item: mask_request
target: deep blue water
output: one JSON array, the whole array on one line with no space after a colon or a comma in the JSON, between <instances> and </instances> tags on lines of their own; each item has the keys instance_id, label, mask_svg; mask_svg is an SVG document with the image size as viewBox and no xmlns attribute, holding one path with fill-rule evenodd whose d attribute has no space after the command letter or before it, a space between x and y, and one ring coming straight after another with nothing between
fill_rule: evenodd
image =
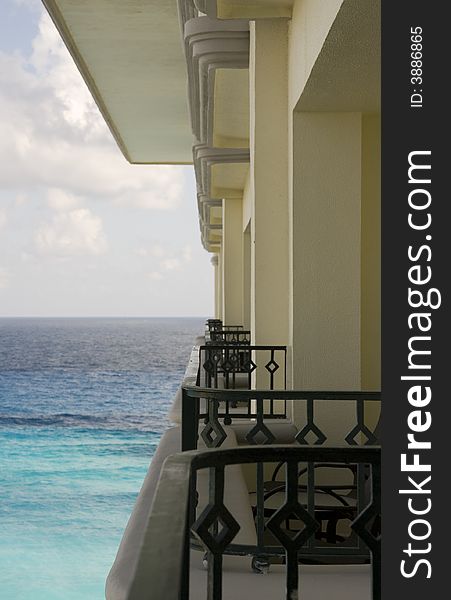
<instances>
[{"instance_id":1,"label":"deep blue water","mask_svg":"<svg viewBox=\"0 0 451 600\"><path fill-rule=\"evenodd\" d=\"M152 455L167 424L166 415L174 393L183 375L195 336L202 332L204 319L0 319L0 599L5 600L103 600L104 582Z\"/></svg>"}]
</instances>

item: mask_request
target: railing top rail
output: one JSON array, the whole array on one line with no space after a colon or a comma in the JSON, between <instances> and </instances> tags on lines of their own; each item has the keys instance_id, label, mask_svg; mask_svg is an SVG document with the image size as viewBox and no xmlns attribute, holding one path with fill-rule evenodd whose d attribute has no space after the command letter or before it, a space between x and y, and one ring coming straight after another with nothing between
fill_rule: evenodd
<instances>
[{"instance_id":1,"label":"railing top rail","mask_svg":"<svg viewBox=\"0 0 451 600\"><path fill-rule=\"evenodd\" d=\"M182 454L175 455L175 460L170 457L166 460L163 466L146 528L138 562L133 579L125 597L137 600L144 600L148 598L150 589L154 600L180 600L180 588L182 580L183 567L182 558L186 540L185 530L188 512L188 502L190 485L191 463L192 457Z\"/></svg>"},{"instance_id":2,"label":"railing top rail","mask_svg":"<svg viewBox=\"0 0 451 600\"><path fill-rule=\"evenodd\" d=\"M127 596L138 600L147 598L150 589L154 600L179 600L180 588L184 571L182 558L186 537L186 526L191 473L199 469L212 467L216 468L228 465L265 462L340 462L352 464L370 464L380 468L380 446L352 447L327 447L278 445L276 446L243 446L238 448L198 450L174 454L168 457L163 466L152 508L146 528L138 565Z\"/></svg>"},{"instance_id":3,"label":"railing top rail","mask_svg":"<svg viewBox=\"0 0 451 600\"><path fill-rule=\"evenodd\" d=\"M288 347L281 345L247 345L245 348L246 351L253 350L267 350L286 351ZM230 349L230 345L221 343L210 343L212 344L198 346L200 351L204 349L209 351L213 349ZM251 333L240 330L236 333ZM232 331L227 333L233 333Z\"/></svg>"},{"instance_id":4,"label":"railing top rail","mask_svg":"<svg viewBox=\"0 0 451 600\"><path fill-rule=\"evenodd\" d=\"M228 400L232 401L241 400L265 399L290 400L313 400L347 401L363 400L366 401L381 401L381 391L327 391L305 390L267 390L263 389L259 390L235 389L221 389L195 386L191 385L183 385L182 387L188 397L197 398L210 398L218 400Z\"/></svg>"},{"instance_id":5,"label":"railing top rail","mask_svg":"<svg viewBox=\"0 0 451 600\"><path fill-rule=\"evenodd\" d=\"M218 330L212 330L209 332L211 337L212 336L225 336L229 337L231 336L238 335L247 337L251 335L251 331L249 330L235 329L237 330L227 329L220 329Z\"/></svg>"},{"instance_id":6,"label":"railing top rail","mask_svg":"<svg viewBox=\"0 0 451 600\"><path fill-rule=\"evenodd\" d=\"M331 462L380 464L380 446L313 446L303 445L295 446L286 444L282 445L258 446L250 445L224 449L218 448L189 451L179 454L191 458L191 467L196 470L211 467L264 462L271 462L275 459L279 462L291 461L306 462Z\"/></svg>"}]
</instances>

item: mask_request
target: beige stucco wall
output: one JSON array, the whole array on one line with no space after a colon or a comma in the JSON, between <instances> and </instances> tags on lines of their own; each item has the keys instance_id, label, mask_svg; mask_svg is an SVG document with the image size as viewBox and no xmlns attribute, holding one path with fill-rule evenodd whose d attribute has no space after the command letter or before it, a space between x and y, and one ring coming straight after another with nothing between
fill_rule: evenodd
<instances>
[{"instance_id":1,"label":"beige stucco wall","mask_svg":"<svg viewBox=\"0 0 451 600\"><path fill-rule=\"evenodd\" d=\"M217 318L223 320L223 259L223 253L222 248L218 253L217 281L216 300L217 314Z\"/></svg>"},{"instance_id":2,"label":"beige stucco wall","mask_svg":"<svg viewBox=\"0 0 451 600\"><path fill-rule=\"evenodd\" d=\"M214 275L214 318L220 318L219 311L219 267L218 269L219 263L219 258L218 254L213 254L211 259L211 263L213 267Z\"/></svg>"},{"instance_id":3,"label":"beige stucco wall","mask_svg":"<svg viewBox=\"0 0 451 600\"><path fill-rule=\"evenodd\" d=\"M223 200L223 215L222 219L223 237L223 323L229 325L241 325L243 321L243 254L242 211L242 198L228 198Z\"/></svg>"},{"instance_id":4,"label":"beige stucco wall","mask_svg":"<svg viewBox=\"0 0 451 600\"><path fill-rule=\"evenodd\" d=\"M251 326L254 344L285 344L288 340L288 296L287 292L289 280L288 255L288 162L287 59L287 33L288 25L285 20L270 20L251 23L250 42L250 109L251 113L250 148L251 157L250 168L250 182L252 206L251 231Z\"/></svg>"},{"instance_id":5,"label":"beige stucco wall","mask_svg":"<svg viewBox=\"0 0 451 600\"><path fill-rule=\"evenodd\" d=\"M269 19L251 23L250 44L250 168L244 187L240 228L242 260L240 293L243 323L251 328L255 344L287 344L289 349L288 386L300 389L320 389L339 390L378 389L380 385L380 117L355 111L303 112L297 109L306 83L338 14L342 15L343 0L295 0L291 20ZM223 262L225 286L226 252ZM227 304L227 293L223 291L223 301ZM225 249L229 238L224 236Z\"/></svg>"},{"instance_id":6,"label":"beige stucco wall","mask_svg":"<svg viewBox=\"0 0 451 600\"><path fill-rule=\"evenodd\" d=\"M253 256L252 247L253 243L251 233L252 229L251 220L253 209L254 200L253 185L249 172L248 172L243 192L243 217L242 221L243 231L243 258L244 262L243 275L243 316L245 329L251 329L251 307L254 301L254 292L252 284L252 260Z\"/></svg>"},{"instance_id":7,"label":"beige stucco wall","mask_svg":"<svg viewBox=\"0 0 451 600\"><path fill-rule=\"evenodd\" d=\"M243 233L243 321L244 329L249 330L251 321L251 230L250 222Z\"/></svg>"},{"instance_id":8,"label":"beige stucco wall","mask_svg":"<svg viewBox=\"0 0 451 600\"><path fill-rule=\"evenodd\" d=\"M380 115L341 113L293 113L292 262L292 319L291 323L292 345L293 385L294 389L339 390L380 390ZM350 403L346 410L333 410L330 403L317 418L332 440L335 434L354 419L354 409ZM369 425L374 425L378 417L370 409L367 416ZM299 410L294 412L297 420L303 420L304 414Z\"/></svg>"},{"instance_id":9,"label":"beige stucco wall","mask_svg":"<svg viewBox=\"0 0 451 600\"><path fill-rule=\"evenodd\" d=\"M357 113L297 113L294 118L293 239L293 383L295 388L306 389L352 390L360 388L360 291L361 268L360 260L361 132L361 116Z\"/></svg>"},{"instance_id":10,"label":"beige stucco wall","mask_svg":"<svg viewBox=\"0 0 451 600\"><path fill-rule=\"evenodd\" d=\"M357 113L295 113L293 139L293 322L292 334L293 384L294 389L317 390L359 390L361 385L361 262L360 258L361 234L361 115ZM326 434L330 443L343 443L343 431L349 430L355 418L355 407L350 403L342 405L328 403L317 406L316 421ZM296 421L305 423L305 408L298 403L293 408Z\"/></svg>"},{"instance_id":11,"label":"beige stucco wall","mask_svg":"<svg viewBox=\"0 0 451 600\"><path fill-rule=\"evenodd\" d=\"M362 119L362 208L361 289L361 385L363 390L381 390L381 211L381 167L380 162L381 156L380 119L380 115L365 115ZM366 410L367 424L371 429L375 426L379 418L379 408L373 403L368 403Z\"/></svg>"},{"instance_id":12,"label":"beige stucco wall","mask_svg":"<svg viewBox=\"0 0 451 600\"><path fill-rule=\"evenodd\" d=\"M249 170L248 170L243 191L243 216L242 220L243 226L243 230L247 228L250 222L253 208L253 196L254 198L252 181L251 180Z\"/></svg>"},{"instance_id":13,"label":"beige stucco wall","mask_svg":"<svg viewBox=\"0 0 451 600\"><path fill-rule=\"evenodd\" d=\"M295 0L292 12L292 17L289 23L288 53L289 87L289 107L290 111L294 110L325 40L344 0Z\"/></svg>"},{"instance_id":14,"label":"beige stucco wall","mask_svg":"<svg viewBox=\"0 0 451 600\"><path fill-rule=\"evenodd\" d=\"M361 279L361 369L362 390L375 390L380 389L381 311L380 295L381 291L381 223L380 204L381 200L380 145L380 115L365 115L362 119L362 218Z\"/></svg>"}]
</instances>

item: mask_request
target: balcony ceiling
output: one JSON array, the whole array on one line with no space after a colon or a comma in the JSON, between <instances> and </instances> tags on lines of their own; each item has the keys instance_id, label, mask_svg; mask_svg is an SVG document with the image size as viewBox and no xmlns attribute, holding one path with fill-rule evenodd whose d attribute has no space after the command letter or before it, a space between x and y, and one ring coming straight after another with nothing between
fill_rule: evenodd
<instances>
[{"instance_id":1,"label":"balcony ceiling","mask_svg":"<svg viewBox=\"0 0 451 600\"><path fill-rule=\"evenodd\" d=\"M381 54L380 2L367 0L344 0L313 68L297 106L298 111L349 111L373 113L380 111L380 98L381 76L380 72Z\"/></svg>"},{"instance_id":2,"label":"balcony ceiling","mask_svg":"<svg viewBox=\"0 0 451 600\"><path fill-rule=\"evenodd\" d=\"M219 163L211 166L211 188L210 193L212 198L241 198L243 193L249 168L249 164L245 162L241 163Z\"/></svg>"},{"instance_id":3,"label":"balcony ceiling","mask_svg":"<svg viewBox=\"0 0 451 600\"><path fill-rule=\"evenodd\" d=\"M169 164L192 164L192 137L190 129L186 93L186 66L180 34L176 0L43 0L48 10L124 156L132 163Z\"/></svg>"},{"instance_id":4,"label":"balcony ceiling","mask_svg":"<svg viewBox=\"0 0 451 600\"><path fill-rule=\"evenodd\" d=\"M213 142L213 146L217 148L249 148L249 69L218 69L216 73L214 95Z\"/></svg>"},{"instance_id":5,"label":"balcony ceiling","mask_svg":"<svg viewBox=\"0 0 451 600\"><path fill-rule=\"evenodd\" d=\"M226 19L241 18L264 18L291 17L291 13L294 0L199 0L195 0L197 6L211 16L217 15L218 18Z\"/></svg>"}]
</instances>

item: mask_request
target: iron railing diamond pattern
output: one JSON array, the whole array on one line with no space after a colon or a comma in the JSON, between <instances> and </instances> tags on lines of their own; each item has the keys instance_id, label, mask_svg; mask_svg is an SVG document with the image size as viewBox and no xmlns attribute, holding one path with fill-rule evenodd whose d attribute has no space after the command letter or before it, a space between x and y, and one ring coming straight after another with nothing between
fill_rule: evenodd
<instances>
[{"instance_id":1,"label":"iron railing diamond pattern","mask_svg":"<svg viewBox=\"0 0 451 600\"><path fill-rule=\"evenodd\" d=\"M375 532L374 521L380 516L380 447L351 447L256 446L185 453L185 456L193 457L192 470L194 478L200 469L208 469L210 478L208 503L197 518L192 507L189 530L207 551L208 575L207 600L222 600L222 559L223 555L253 556L255 560L264 561L265 567L259 572L271 571L272 557L280 564L280 557L285 556L286 582L286 600L302 596L302 581L299 577L299 562L302 557L308 557L310 562L316 558L321 561L328 556L341 557L359 556L363 559L361 543L367 548L372 570L372 600L380 600L380 557L381 543L380 528ZM299 464L306 465L311 474L318 464L328 465L332 461L345 467L353 464L358 471L367 473L366 492L361 492L351 527L358 541L357 547L333 545L325 550L317 545L316 539L321 524L316 517L314 476L308 478L307 490L308 502L305 506L298 499L298 484ZM233 514L224 504L224 492L227 482L223 476L226 465L251 464L261 466L278 461L285 465L285 501L265 523L265 529L273 535L274 542L269 544L262 538L255 547L234 543L240 526ZM191 543L193 549L199 548L192 536ZM287 522L295 523L295 529L287 528Z\"/></svg>"},{"instance_id":2,"label":"iron railing diamond pattern","mask_svg":"<svg viewBox=\"0 0 451 600\"><path fill-rule=\"evenodd\" d=\"M246 420L251 424L255 421L252 431L249 431L246 438L249 443L255 443L259 433L263 433L265 439L264 443L272 443L267 430L271 431L271 425L268 420L286 418L286 413L277 415L274 411L274 403L279 400L306 404L306 419L294 437L300 445L324 445L328 440L327 436L316 421L316 409L318 404L331 403L331 407L337 403L353 403L355 407L355 425L350 424L350 429L343 437L343 443L349 445L373 445L379 443L377 432L370 429L366 423L367 415L366 404L376 406L380 413L380 392L334 391L316 392L310 391L213 389L196 386L184 386L183 391L183 401L187 407L191 406L191 410L186 409L187 418L183 420L182 427L193 442L183 449L196 449L197 425L201 420L217 429L221 427ZM230 406L240 403L247 405L248 410L243 412L230 412ZM207 409L201 410L200 404L201 398Z\"/></svg>"}]
</instances>

